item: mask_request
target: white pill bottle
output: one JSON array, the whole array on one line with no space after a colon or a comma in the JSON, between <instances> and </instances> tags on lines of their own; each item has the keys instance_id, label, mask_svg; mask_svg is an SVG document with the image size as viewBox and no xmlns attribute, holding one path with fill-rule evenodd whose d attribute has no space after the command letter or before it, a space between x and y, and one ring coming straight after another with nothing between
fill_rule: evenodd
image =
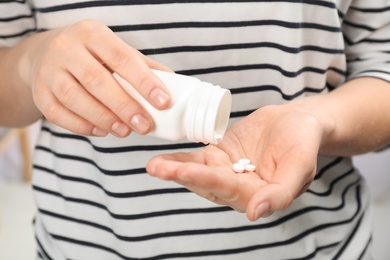
<instances>
[{"instance_id":1,"label":"white pill bottle","mask_svg":"<svg viewBox=\"0 0 390 260\"><path fill-rule=\"evenodd\" d=\"M197 78L163 71L152 70L163 82L169 91L172 97L171 105L168 109L162 110L156 109L148 102L125 80L115 73L113 74L116 79L127 92L150 114L154 121L155 127L148 135L149 135L173 141L177 141L186 137L189 141L216 144L221 140L226 130L228 124L231 108L232 99L230 91L219 86L206 82L201 81Z\"/></svg>"}]
</instances>

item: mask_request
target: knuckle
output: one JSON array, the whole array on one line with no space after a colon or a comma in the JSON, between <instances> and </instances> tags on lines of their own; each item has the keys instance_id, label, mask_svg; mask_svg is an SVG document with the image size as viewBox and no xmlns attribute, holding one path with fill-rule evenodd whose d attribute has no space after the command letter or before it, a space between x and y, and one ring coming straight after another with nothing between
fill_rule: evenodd
<instances>
[{"instance_id":1,"label":"knuckle","mask_svg":"<svg viewBox=\"0 0 390 260\"><path fill-rule=\"evenodd\" d=\"M61 103L67 107L73 107L77 100L78 93L77 89L73 84L69 83L62 81L64 82L61 82L53 89L55 94L57 98Z\"/></svg>"},{"instance_id":2,"label":"knuckle","mask_svg":"<svg viewBox=\"0 0 390 260\"><path fill-rule=\"evenodd\" d=\"M59 122L59 109L58 105L54 102L48 102L41 110L43 111L41 111L45 118L49 121L53 123Z\"/></svg>"},{"instance_id":3,"label":"knuckle","mask_svg":"<svg viewBox=\"0 0 390 260\"><path fill-rule=\"evenodd\" d=\"M96 20L92 19L86 19L79 21L74 24L75 29L87 34L92 33L97 30L97 29L102 27L102 24Z\"/></svg>"},{"instance_id":4,"label":"knuckle","mask_svg":"<svg viewBox=\"0 0 390 260\"><path fill-rule=\"evenodd\" d=\"M78 134L85 135L91 135L92 133L92 128L91 124L86 123L82 121L81 121L77 123L73 131L74 132Z\"/></svg>"},{"instance_id":5,"label":"knuckle","mask_svg":"<svg viewBox=\"0 0 390 260\"><path fill-rule=\"evenodd\" d=\"M150 83L150 79L147 75L143 74L142 74L140 78L139 85L141 89L147 89L149 85L149 88L151 84Z\"/></svg>"},{"instance_id":6,"label":"knuckle","mask_svg":"<svg viewBox=\"0 0 390 260\"><path fill-rule=\"evenodd\" d=\"M83 72L82 79L83 84L87 89L91 88L93 89L98 88L98 87L103 85L104 80L102 77L103 73L102 73L101 69L97 68L94 69L92 68L88 69L87 69Z\"/></svg>"},{"instance_id":7,"label":"knuckle","mask_svg":"<svg viewBox=\"0 0 390 260\"><path fill-rule=\"evenodd\" d=\"M49 44L49 52L62 52L66 51L69 47L70 38L69 34L65 33L60 33L58 34L52 38Z\"/></svg>"},{"instance_id":8,"label":"knuckle","mask_svg":"<svg viewBox=\"0 0 390 260\"><path fill-rule=\"evenodd\" d=\"M95 119L93 120L95 125L99 127L108 131L110 130L110 127L116 120L115 116L112 115L112 113L110 113L104 110L105 111L100 111L95 113Z\"/></svg>"},{"instance_id":9,"label":"knuckle","mask_svg":"<svg viewBox=\"0 0 390 260\"><path fill-rule=\"evenodd\" d=\"M129 101L123 100L117 102L114 109L115 114L116 114L121 118L127 122L131 122L130 121L133 115L138 113L139 112L139 105L134 103L134 104L131 105Z\"/></svg>"},{"instance_id":10,"label":"knuckle","mask_svg":"<svg viewBox=\"0 0 390 260\"><path fill-rule=\"evenodd\" d=\"M121 113L128 110L129 108L129 103L123 100L121 101L120 101L116 103L116 107L115 108L116 112Z\"/></svg>"},{"instance_id":11,"label":"knuckle","mask_svg":"<svg viewBox=\"0 0 390 260\"><path fill-rule=\"evenodd\" d=\"M111 65L114 70L127 65L128 64L132 63L135 58L135 52L130 48L123 49L117 48L113 48L110 54L111 56L110 67Z\"/></svg>"},{"instance_id":12,"label":"knuckle","mask_svg":"<svg viewBox=\"0 0 390 260\"><path fill-rule=\"evenodd\" d=\"M93 46L97 41L101 41L104 40L105 34L106 36L108 32L111 32L107 26L96 20L92 19L86 19L78 22L74 24L71 28L71 30L75 32L77 35L81 36L82 41L88 46Z\"/></svg>"}]
</instances>

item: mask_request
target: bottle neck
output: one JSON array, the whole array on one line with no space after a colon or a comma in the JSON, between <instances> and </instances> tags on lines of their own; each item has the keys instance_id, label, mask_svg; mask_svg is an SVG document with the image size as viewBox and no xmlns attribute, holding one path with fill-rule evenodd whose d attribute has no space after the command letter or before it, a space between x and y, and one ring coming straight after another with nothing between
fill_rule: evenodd
<instances>
[{"instance_id":1,"label":"bottle neck","mask_svg":"<svg viewBox=\"0 0 390 260\"><path fill-rule=\"evenodd\" d=\"M226 130L229 119L231 107L231 95L229 90L204 82L199 82L189 101L186 109L185 124L187 138L191 141L216 144L221 140Z\"/></svg>"}]
</instances>

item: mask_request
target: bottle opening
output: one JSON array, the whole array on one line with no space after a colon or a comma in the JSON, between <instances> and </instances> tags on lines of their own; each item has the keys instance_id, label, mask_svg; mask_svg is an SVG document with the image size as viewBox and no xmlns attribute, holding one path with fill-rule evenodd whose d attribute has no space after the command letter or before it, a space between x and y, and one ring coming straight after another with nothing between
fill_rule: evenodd
<instances>
[{"instance_id":1,"label":"bottle opening","mask_svg":"<svg viewBox=\"0 0 390 260\"><path fill-rule=\"evenodd\" d=\"M226 91L222 97L220 104L218 108L217 117L215 122L214 133L214 137L215 143L217 143L221 141L225 133L229 120L231 109L231 95L229 91Z\"/></svg>"},{"instance_id":2,"label":"bottle opening","mask_svg":"<svg viewBox=\"0 0 390 260\"><path fill-rule=\"evenodd\" d=\"M229 90L221 88L221 87L204 82L200 82L196 89L192 94L187 106L186 117L186 136L189 141L198 142L202 142L206 144L216 144L221 141L226 130L230 116L231 106L231 94Z\"/></svg>"}]
</instances>

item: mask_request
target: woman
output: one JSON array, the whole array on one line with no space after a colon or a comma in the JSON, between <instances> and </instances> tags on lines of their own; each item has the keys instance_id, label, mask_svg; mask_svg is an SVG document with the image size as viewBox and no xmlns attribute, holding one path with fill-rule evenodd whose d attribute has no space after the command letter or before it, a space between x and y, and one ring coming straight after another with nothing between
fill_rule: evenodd
<instances>
[{"instance_id":1,"label":"woman","mask_svg":"<svg viewBox=\"0 0 390 260\"><path fill-rule=\"evenodd\" d=\"M35 152L33 188L38 211L34 222L39 259L156 259L191 258L206 259L369 259L371 243L371 212L365 183L348 156L376 149L390 143L390 114L382 111L388 111L390 45L387 33L390 27L389 1L203 1L174 2L170 1L34 1L0 3L1 38L0 67L2 71L1 125L12 126L26 125L44 116L42 131ZM151 73L150 68L190 75L232 90L233 100L230 127L217 147L186 142L173 143L145 135L155 126L149 116L119 85L110 74L116 72L128 81L157 109L166 109L170 103L170 94L159 80ZM243 156L249 158L257 167L255 172L235 174L230 166ZM145 166L151 175L178 182L165 182L147 175Z\"/></svg>"}]
</instances>

